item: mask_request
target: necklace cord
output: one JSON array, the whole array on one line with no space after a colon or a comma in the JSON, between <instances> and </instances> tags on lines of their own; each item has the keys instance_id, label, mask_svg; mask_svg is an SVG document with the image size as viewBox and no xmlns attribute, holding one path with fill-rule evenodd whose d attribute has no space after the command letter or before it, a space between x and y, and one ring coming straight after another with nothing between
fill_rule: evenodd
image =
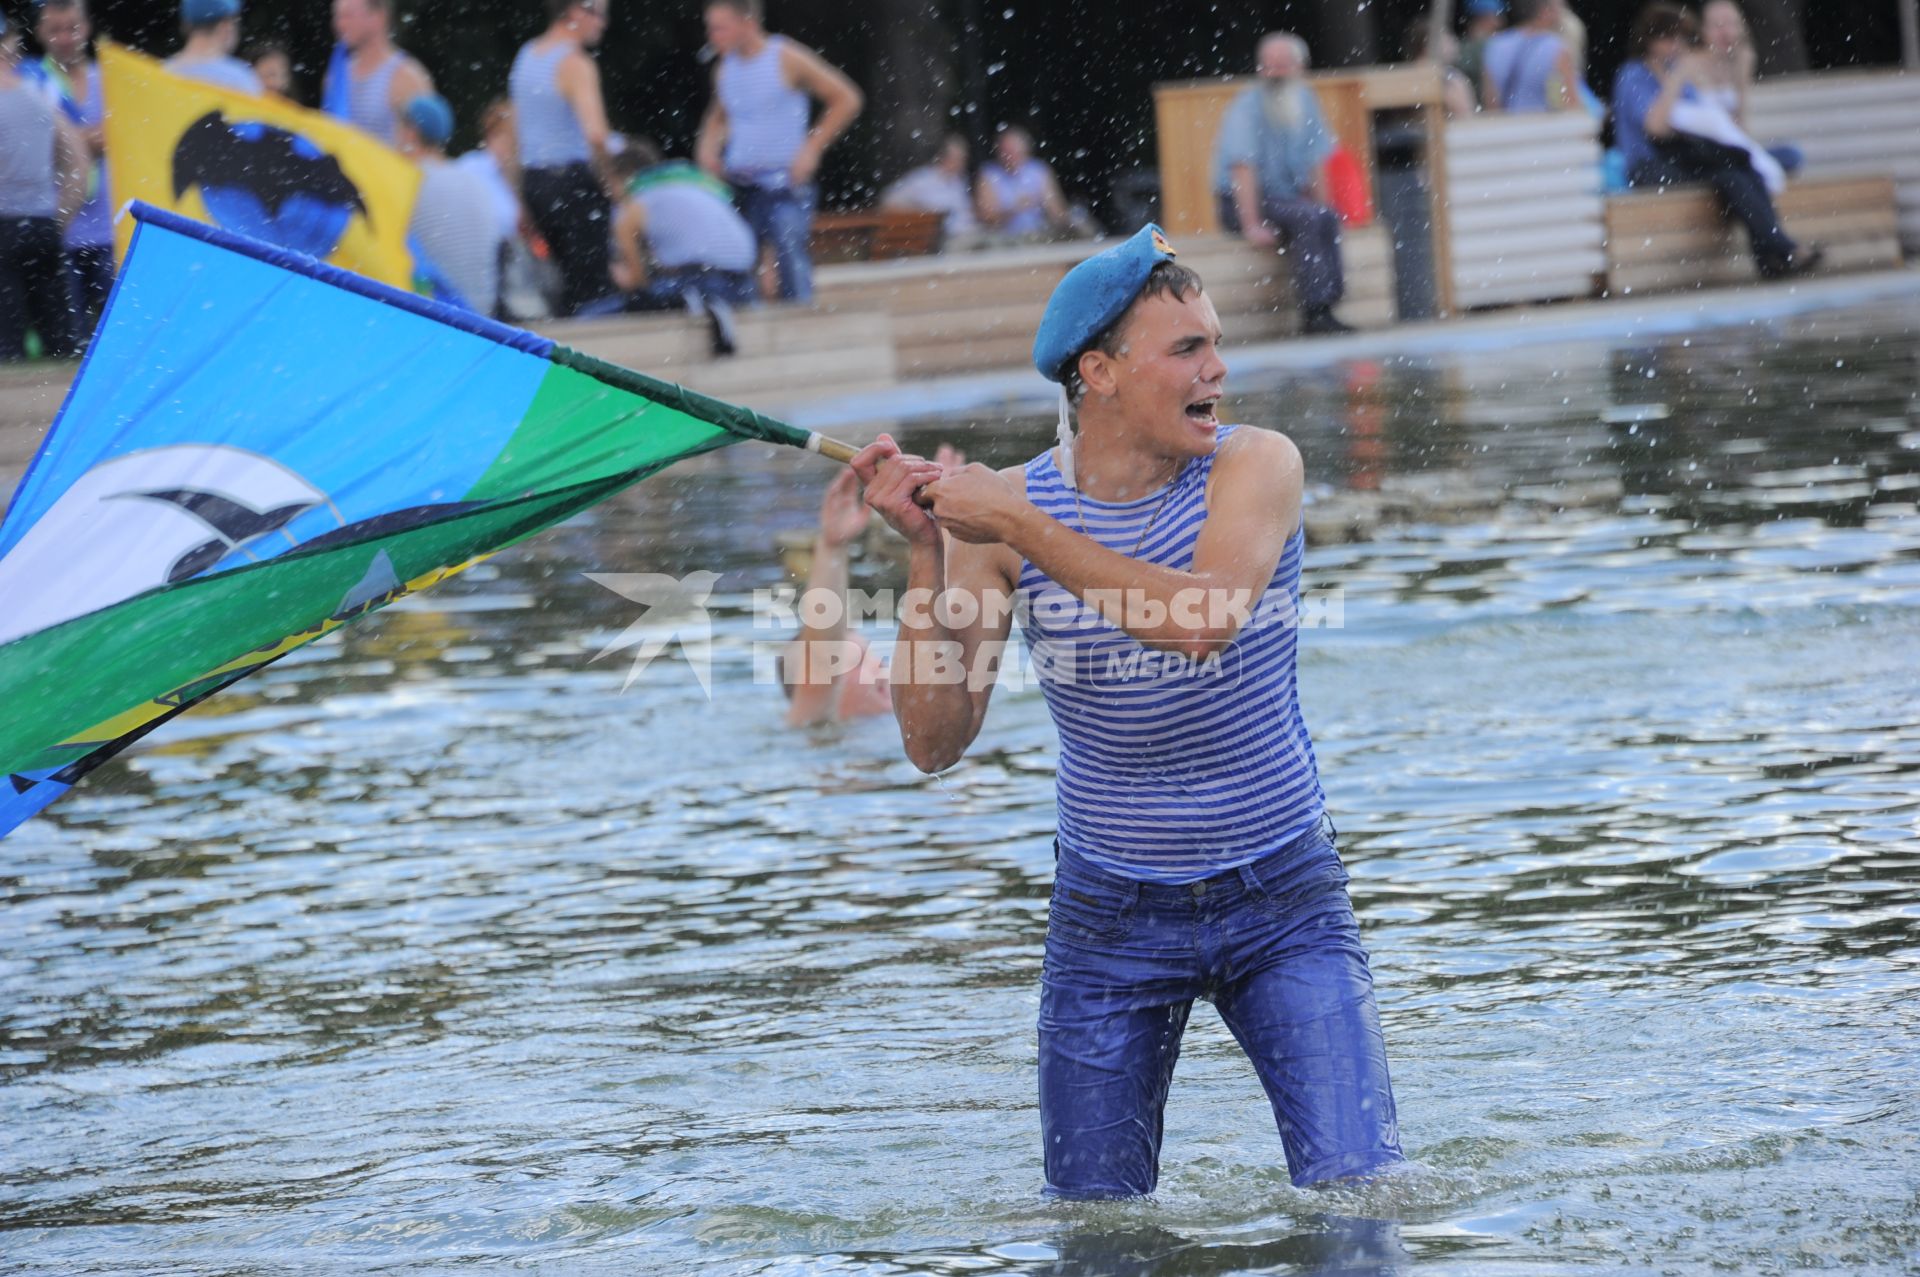
<instances>
[{"instance_id":1,"label":"necklace cord","mask_svg":"<svg viewBox=\"0 0 1920 1277\"><path fill-rule=\"evenodd\" d=\"M1133 546L1126 554L1129 559L1134 558L1166 505L1186 468L1184 461L1168 482L1161 498ZM1076 517L1082 534L1098 542L1098 538L1093 538L1087 527L1081 503L1079 488L1072 478L1073 459L1063 446L1063 455L1067 455L1069 467L1066 473L1069 488L1073 495Z\"/></svg>"}]
</instances>

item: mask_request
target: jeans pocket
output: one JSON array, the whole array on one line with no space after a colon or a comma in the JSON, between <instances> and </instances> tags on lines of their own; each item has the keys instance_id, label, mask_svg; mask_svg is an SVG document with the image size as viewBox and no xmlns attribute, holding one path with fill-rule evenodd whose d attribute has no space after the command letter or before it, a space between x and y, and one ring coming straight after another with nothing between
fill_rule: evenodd
<instances>
[{"instance_id":1,"label":"jeans pocket","mask_svg":"<svg viewBox=\"0 0 1920 1277\"><path fill-rule=\"evenodd\" d=\"M1324 908L1332 897L1345 902L1349 877L1336 852L1329 843L1323 853L1303 864L1267 866L1257 863L1253 868L1258 885L1259 908L1275 917L1299 917Z\"/></svg>"},{"instance_id":2,"label":"jeans pocket","mask_svg":"<svg viewBox=\"0 0 1920 1277\"><path fill-rule=\"evenodd\" d=\"M1049 932L1083 940L1110 941L1124 936L1132 924L1135 896L1133 891L1104 880L1090 878L1075 872L1063 862L1056 875L1051 894L1048 919Z\"/></svg>"}]
</instances>

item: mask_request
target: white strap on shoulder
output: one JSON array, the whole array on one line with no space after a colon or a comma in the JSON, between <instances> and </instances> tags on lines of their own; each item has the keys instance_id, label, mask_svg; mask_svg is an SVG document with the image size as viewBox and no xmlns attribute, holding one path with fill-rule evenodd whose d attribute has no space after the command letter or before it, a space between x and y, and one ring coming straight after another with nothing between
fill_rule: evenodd
<instances>
[{"instance_id":1,"label":"white strap on shoulder","mask_svg":"<svg viewBox=\"0 0 1920 1277\"><path fill-rule=\"evenodd\" d=\"M1064 383L1059 389L1057 435L1060 453L1059 470L1068 487L1076 488L1074 469L1073 436L1071 420L1071 404Z\"/></svg>"}]
</instances>

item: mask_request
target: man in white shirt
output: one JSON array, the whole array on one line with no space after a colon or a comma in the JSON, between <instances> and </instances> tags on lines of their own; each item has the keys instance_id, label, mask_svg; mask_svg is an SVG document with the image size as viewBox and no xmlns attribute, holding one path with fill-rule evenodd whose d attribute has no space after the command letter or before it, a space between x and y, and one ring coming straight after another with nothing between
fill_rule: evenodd
<instances>
[{"instance_id":1,"label":"man in white shirt","mask_svg":"<svg viewBox=\"0 0 1920 1277\"><path fill-rule=\"evenodd\" d=\"M967 140L959 134L947 135L933 161L911 170L886 188L881 199L881 209L940 213L944 215L942 248L948 250L975 247L984 239L974 207L974 197L969 183L970 149Z\"/></svg>"}]
</instances>

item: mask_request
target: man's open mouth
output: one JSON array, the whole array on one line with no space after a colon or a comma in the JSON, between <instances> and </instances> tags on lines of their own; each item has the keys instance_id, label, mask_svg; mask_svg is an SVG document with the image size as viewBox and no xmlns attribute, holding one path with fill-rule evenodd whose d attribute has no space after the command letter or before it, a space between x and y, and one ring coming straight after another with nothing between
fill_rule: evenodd
<instances>
[{"instance_id":1,"label":"man's open mouth","mask_svg":"<svg viewBox=\"0 0 1920 1277\"><path fill-rule=\"evenodd\" d=\"M1185 409L1186 414L1190 420L1200 424L1217 425L1216 409L1219 402L1219 395L1191 402Z\"/></svg>"}]
</instances>

